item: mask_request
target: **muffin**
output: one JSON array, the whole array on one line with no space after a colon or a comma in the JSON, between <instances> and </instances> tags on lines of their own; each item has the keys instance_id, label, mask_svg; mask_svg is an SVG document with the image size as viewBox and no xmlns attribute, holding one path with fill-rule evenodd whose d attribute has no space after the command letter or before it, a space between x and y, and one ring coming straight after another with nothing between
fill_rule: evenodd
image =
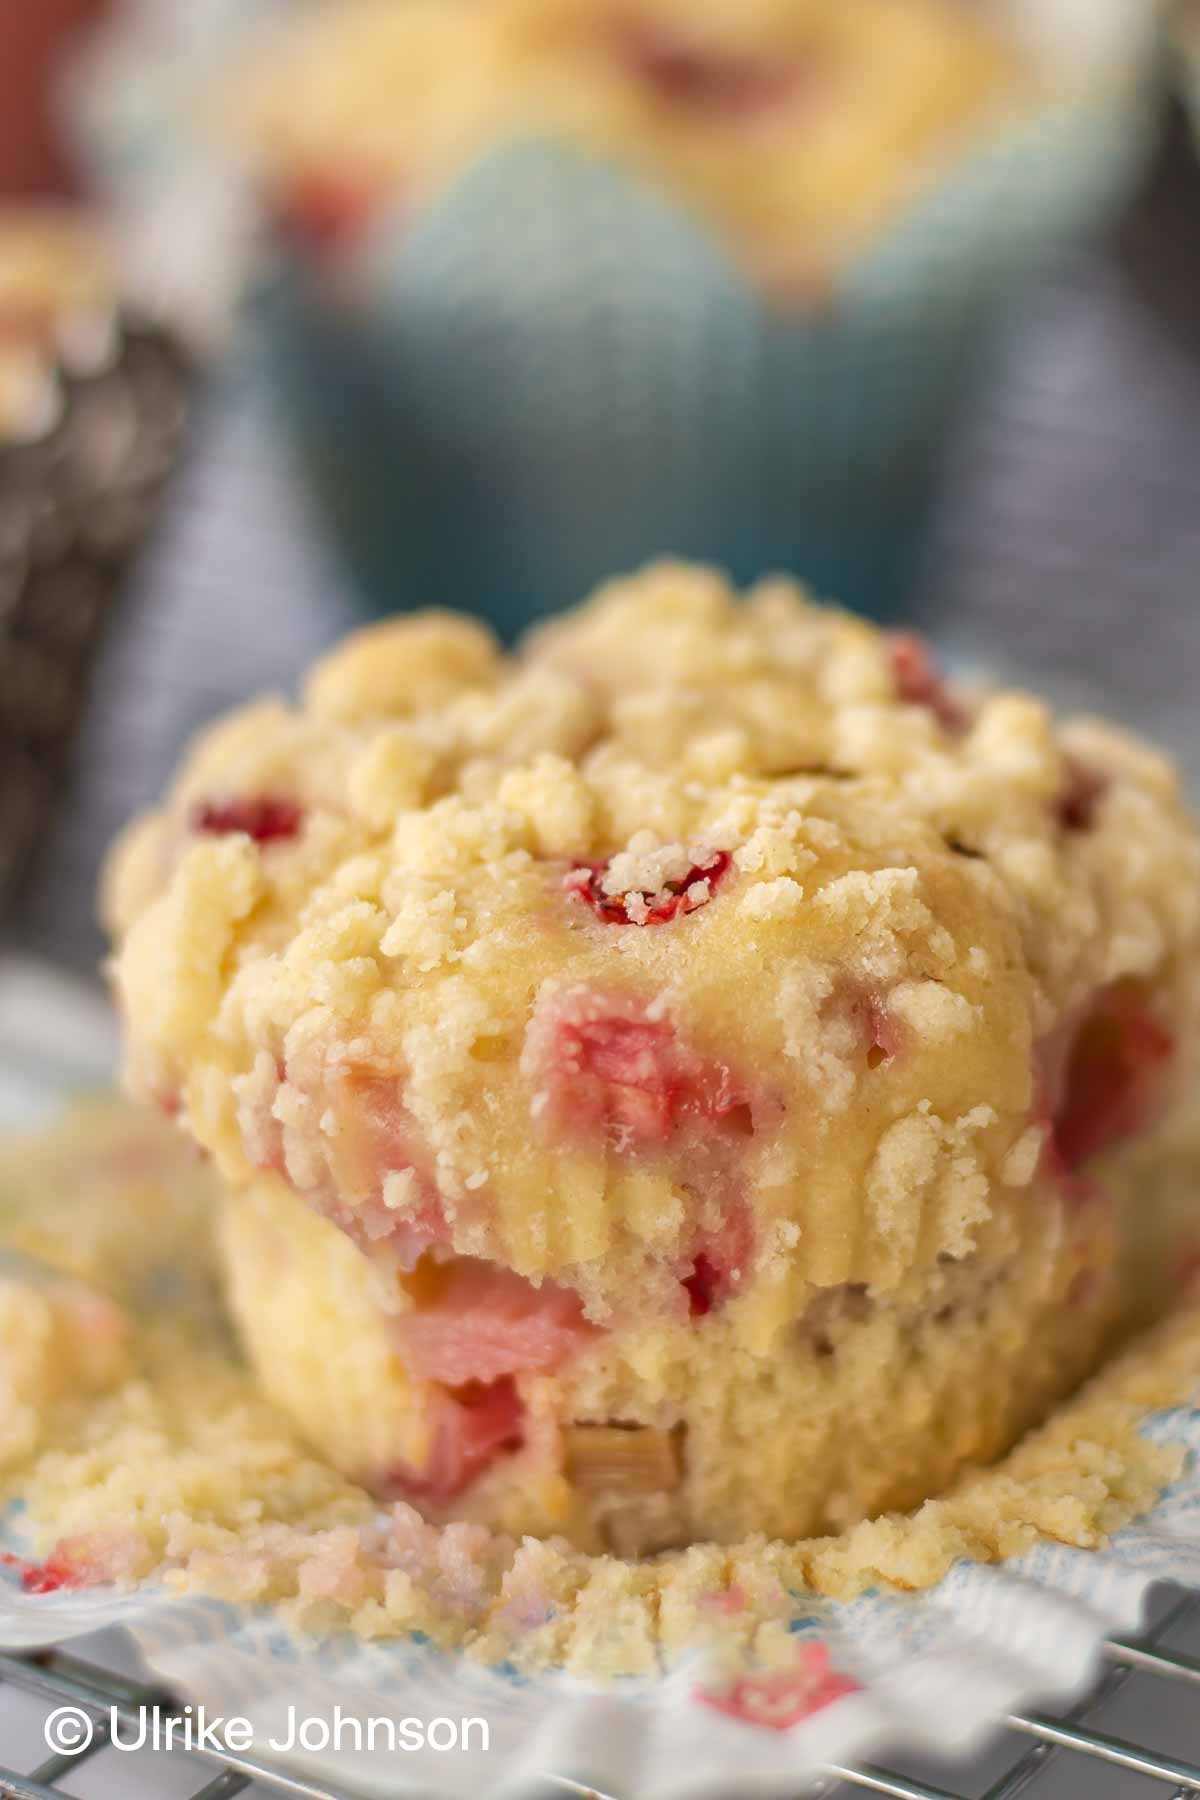
<instances>
[{"instance_id":1,"label":"muffin","mask_svg":"<svg viewBox=\"0 0 1200 1800\"><path fill-rule=\"evenodd\" d=\"M352 0L315 7L242 56L214 106L214 130L238 146L266 248L255 316L264 358L304 473L360 601L385 613L426 596L491 619L506 638L663 549L752 577L782 567L875 618L901 613L923 548L932 493L949 431L1022 287L1119 210L1152 143L1155 43L1144 8L1083 34L1072 0L758 0L689 6L678 0Z\"/></svg>"},{"instance_id":2,"label":"muffin","mask_svg":"<svg viewBox=\"0 0 1200 1800\"><path fill-rule=\"evenodd\" d=\"M1186 1074L1196 1034L1200 853L1167 763L1132 737L1092 720L1057 725L1031 697L956 691L919 641L813 605L792 582L767 580L740 599L715 571L668 563L613 583L506 658L479 623L434 612L367 628L314 667L299 707L266 699L214 727L195 745L162 809L135 824L113 854L106 889L131 1088L167 1109L213 1156L232 1191L222 1229L233 1308L262 1381L340 1467L432 1510L634 1551L701 1538L807 1534L917 1501L1004 1447L1093 1366L1132 1297L1105 1154L1149 1134Z\"/></svg>"},{"instance_id":3,"label":"muffin","mask_svg":"<svg viewBox=\"0 0 1200 1800\"><path fill-rule=\"evenodd\" d=\"M422 208L491 148L522 137L554 139L627 169L672 194L720 237L756 280L803 298L820 289L962 135L1021 88L1018 59L979 9L953 0L762 0L754 5L688 6L674 0L433 0L364 0L321 10L250 78L237 109L275 218L310 246L328 253L347 243L381 205Z\"/></svg>"}]
</instances>

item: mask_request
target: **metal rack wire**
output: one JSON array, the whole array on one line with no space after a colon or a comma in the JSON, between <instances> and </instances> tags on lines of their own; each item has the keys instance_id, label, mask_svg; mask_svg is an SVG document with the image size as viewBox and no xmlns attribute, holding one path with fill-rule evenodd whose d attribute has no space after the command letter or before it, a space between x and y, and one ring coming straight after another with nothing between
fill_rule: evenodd
<instances>
[{"instance_id":1,"label":"metal rack wire","mask_svg":"<svg viewBox=\"0 0 1200 1800\"><path fill-rule=\"evenodd\" d=\"M1030 1740L1014 1762L984 1793L980 1800L1018 1800L1056 1758L1089 1757L1162 1784L1165 1800L1187 1800L1200 1795L1200 1765L1093 1729L1087 1722L1135 1673L1192 1685L1200 1702L1200 1660L1162 1647L1166 1631L1200 1615L1200 1591L1181 1594L1142 1638L1112 1640L1107 1646L1107 1667L1094 1689L1067 1715L1057 1718L1033 1712L1008 1715L1003 1724ZM131 1725L142 1708L157 1707L164 1718L179 1710L178 1702L161 1688L131 1680L57 1650L30 1655L0 1655L0 1681L36 1697L52 1709L63 1704L79 1707L94 1724L88 1748L74 1755L52 1754L27 1774L0 1765L0 1800L63 1800L63 1789L55 1785L108 1745L112 1710ZM354 1796L287 1772L252 1754L220 1753L193 1746L190 1754L208 1762L215 1771L188 1800L231 1800L256 1781L274 1792L304 1800L354 1800ZM834 1766L806 1787L807 1800L820 1800L840 1784L895 1800L964 1800L962 1795L879 1765L867 1764L857 1768ZM597 1800L616 1800L563 1779L561 1790Z\"/></svg>"}]
</instances>

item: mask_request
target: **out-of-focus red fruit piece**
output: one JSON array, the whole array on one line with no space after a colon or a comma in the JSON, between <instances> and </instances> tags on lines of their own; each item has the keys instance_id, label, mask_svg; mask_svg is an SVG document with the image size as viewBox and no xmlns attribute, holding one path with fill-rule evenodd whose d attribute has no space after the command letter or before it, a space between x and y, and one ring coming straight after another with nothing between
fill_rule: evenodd
<instances>
[{"instance_id":1,"label":"out-of-focus red fruit piece","mask_svg":"<svg viewBox=\"0 0 1200 1800\"><path fill-rule=\"evenodd\" d=\"M1065 831L1086 832L1093 826L1097 807L1110 785L1108 776L1072 758L1068 758L1066 782L1059 796L1056 806L1058 821Z\"/></svg>"},{"instance_id":2,"label":"out-of-focus red fruit piece","mask_svg":"<svg viewBox=\"0 0 1200 1800\"><path fill-rule=\"evenodd\" d=\"M60 1555L53 1554L40 1564L30 1564L23 1568L21 1574L22 1586L28 1592L35 1594L46 1594L66 1589L74 1589L83 1585L83 1578L79 1570Z\"/></svg>"},{"instance_id":3,"label":"out-of-focus red fruit piece","mask_svg":"<svg viewBox=\"0 0 1200 1800\"><path fill-rule=\"evenodd\" d=\"M1095 1156L1147 1128L1156 1117L1163 1095L1163 1076L1175 1050L1174 1038L1150 1009L1144 989L1135 981L1117 983L1102 995L1074 1034L1052 1097L1051 1132L1053 1153L1062 1170L1071 1175Z\"/></svg>"},{"instance_id":4,"label":"out-of-focus red fruit piece","mask_svg":"<svg viewBox=\"0 0 1200 1800\"><path fill-rule=\"evenodd\" d=\"M827 1645L811 1641L799 1644L793 1666L761 1674L745 1675L721 1690L696 1689L696 1697L706 1705L747 1723L783 1732L846 1695L859 1691L860 1684L831 1667Z\"/></svg>"},{"instance_id":5,"label":"out-of-focus red fruit piece","mask_svg":"<svg viewBox=\"0 0 1200 1800\"><path fill-rule=\"evenodd\" d=\"M745 56L705 49L663 31L645 30L625 33L625 54L636 71L661 100L684 109L741 118L770 109L790 99L798 87L801 69L796 59Z\"/></svg>"},{"instance_id":6,"label":"out-of-focus red fruit piece","mask_svg":"<svg viewBox=\"0 0 1200 1800\"><path fill-rule=\"evenodd\" d=\"M1194 1290L1200 1295L1200 1242L1190 1242L1182 1245L1175 1256L1172 1273L1175 1286L1181 1290L1189 1292Z\"/></svg>"},{"instance_id":7,"label":"out-of-focus red fruit piece","mask_svg":"<svg viewBox=\"0 0 1200 1800\"><path fill-rule=\"evenodd\" d=\"M93 1586L118 1580L134 1574L143 1562L145 1547L139 1533L132 1528L114 1527L60 1539L42 1563L29 1562L7 1553L0 1555L0 1563L19 1570L23 1588L28 1592L41 1595Z\"/></svg>"},{"instance_id":8,"label":"out-of-focus red fruit piece","mask_svg":"<svg viewBox=\"0 0 1200 1800\"><path fill-rule=\"evenodd\" d=\"M196 802L191 811L190 821L193 831L216 836L243 832L260 845L294 838L299 832L303 819L303 810L291 800L265 796Z\"/></svg>"},{"instance_id":9,"label":"out-of-focus red fruit piece","mask_svg":"<svg viewBox=\"0 0 1200 1800\"><path fill-rule=\"evenodd\" d=\"M523 1407L511 1377L506 1376L492 1383L468 1383L451 1392L444 1389L431 1395L431 1450L425 1466L419 1473L398 1466L389 1471L381 1486L393 1497L447 1501L457 1496L502 1455L518 1449L522 1441Z\"/></svg>"},{"instance_id":10,"label":"out-of-focus red fruit piece","mask_svg":"<svg viewBox=\"0 0 1200 1800\"><path fill-rule=\"evenodd\" d=\"M549 1282L537 1288L512 1271L474 1258L460 1258L417 1272L417 1307L398 1321L397 1333L406 1365L415 1376L456 1387L468 1382L487 1383L524 1371L546 1372L556 1367L592 1335L595 1329L585 1321L577 1294Z\"/></svg>"},{"instance_id":11,"label":"out-of-focus red fruit piece","mask_svg":"<svg viewBox=\"0 0 1200 1800\"><path fill-rule=\"evenodd\" d=\"M568 891L586 902L603 923L648 926L668 922L678 916L685 916L708 902L692 900L689 890L697 883L707 882L709 898L732 864L729 852L718 852L706 863L692 866L681 881L668 883L664 898L643 892L638 896L650 909L642 920L631 917L627 908L633 894L609 895L603 889L603 878L609 866L608 861L580 863L570 872L565 883Z\"/></svg>"},{"instance_id":12,"label":"out-of-focus red fruit piece","mask_svg":"<svg viewBox=\"0 0 1200 1800\"><path fill-rule=\"evenodd\" d=\"M330 254L350 247L361 236L378 202L378 190L371 184L332 174L312 173L296 178L276 196L274 218L282 234L308 250L320 254Z\"/></svg>"},{"instance_id":13,"label":"out-of-focus red fruit piece","mask_svg":"<svg viewBox=\"0 0 1200 1800\"><path fill-rule=\"evenodd\" d=\"M953 694L936 664L923 637L914 631L892 633L889 638L889 656L899 698L906 703L923 707L929 710L948 734L960 734L970 722L965 708Z\"/></svg>"},{"instance_id":14,"label":"out-of-focus red fruit piece","mask_svg":"<svg viewBox=\"0 0 1200 1800\"><path fill-rule=\"evenodd\" d=\"M27 1561L10 1553L0 1553L0 1564L18 1570L22 1586L27 1593L47 1594L67 1589L75 1589L85 1585L82 1571L57 1547L42 1563Z\"/></svg>"}]
</instances>

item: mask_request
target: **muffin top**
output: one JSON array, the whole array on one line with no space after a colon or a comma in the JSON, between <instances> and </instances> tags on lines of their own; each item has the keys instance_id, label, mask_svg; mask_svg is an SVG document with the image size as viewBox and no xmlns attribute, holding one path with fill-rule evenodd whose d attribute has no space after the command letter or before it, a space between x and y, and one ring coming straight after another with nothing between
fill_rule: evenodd
<instances>
[{"instance_id":1,"label":"muffin top","mask_svg":"<svg viewBox=\"0 0 1200 1800\"><path fill-rule=\"evenodd\" d=\"M574 1283L601 1315L619 1286L676 1292L680 1267L777 1269L780 1282L893 1284L942 1255L965 1255L1003 1193L1079 1167L1150 1116L1149 1080L1183 1061L1194 1029L1200 854L1168 764L1125 732L1087 719L1056 727L1044 705L1018 692L969 697L941 679L921 642L813 605L791 581L764 580L740 600L715 571L666 563L611 584L507 657L479 622L430 612L363 629L312 669L299 707L267 698L218 723L195 743L163 807L133 825L113 852L105 889L132 1086L181 1117L233 1180L272 1167L357 1237L411 1262L433 1243Z\"/></svg>"},{"instance_id":2,"label":"muffin top","mask_svg":"<svg viewBox=\"0 0 1200 1800\"><path fill-rule=\"evenodd\" d=\"M58 371L84 375L96 372L111 356L116 334L115 274L108 249L95 226L75 210L46 206L0 207L0 445L39 437L56 424L61 405Z\"/></svg>"},{"instance_id":3,"label":"muffin top","mask_svg":"<svg viewBox=\"0 0 1200 1800\"><path fill-rule=\"evenodd\" d=\"M259 161L276 215L309 240L328 246L352 238L383 196L400 208L418 207L498 143L542 134L613 160L671 191L770 287L793 297L818 290L887 218L961 135L1019 87L1015 58L984 20L983 9L953 0L750 0L699 7L677 0L488 0L358 0L325 9L283 38L241 87L234 103L240 130Z\"/></svg>"}]
</instances>

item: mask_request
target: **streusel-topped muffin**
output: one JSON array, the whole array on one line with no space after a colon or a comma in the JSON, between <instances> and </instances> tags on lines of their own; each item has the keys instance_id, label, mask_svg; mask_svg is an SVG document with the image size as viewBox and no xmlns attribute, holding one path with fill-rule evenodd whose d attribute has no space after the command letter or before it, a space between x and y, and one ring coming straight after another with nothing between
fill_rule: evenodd
<instances>
[{"instance_id":1,"label":"streusel-topped muffin","mask_svg":"<svg viewBox=\"0 0 1200 1800\"><path fill-rule=\"evenodd\" d=\"M132 1087L178 1114L237 1189L226 1234L236 1307L266 1381L346 1467L431 1504L622 1546L822 1528L937 1490L966 1462L996 1453L1093 1364L1123 1300L1117 1234L1095 1159L1151 1127L1191 1056L1196 1030L1200 850L1165 761L1120 731L1087 720L1056 727L1042 704L1012 692L973 699L944 683L921 644L812 605L792 583L765 581L740 600L714 572L666 563L608 587L508 659L476 623L430 613L359 632L311 672L301 707L265 700L217 726L197 743L163 809L136 825L114 855L108 886ZM368 1395L405 1427L380 1435Z\"/></svg>"},{"instance_id":2,"label":"streusel-topped muffin","mask_svg":"<svg viewBox=\"0 0 1200 1800\"><path fill-rule=\"evenodd\" d=\"M1016 59L978 9L955 0L762 0L759 4L697 7L670 0L517 0L363 0L326 9L271 54L252 78L239 111L279 215L317 243L333 243L384 198L418 207L490 149L518 138L544 136L611 160L665 187L721 234L750 268L770 278L828 275L888 216L961 134L1017 89Z\"/></svg>"}]
</instances>

